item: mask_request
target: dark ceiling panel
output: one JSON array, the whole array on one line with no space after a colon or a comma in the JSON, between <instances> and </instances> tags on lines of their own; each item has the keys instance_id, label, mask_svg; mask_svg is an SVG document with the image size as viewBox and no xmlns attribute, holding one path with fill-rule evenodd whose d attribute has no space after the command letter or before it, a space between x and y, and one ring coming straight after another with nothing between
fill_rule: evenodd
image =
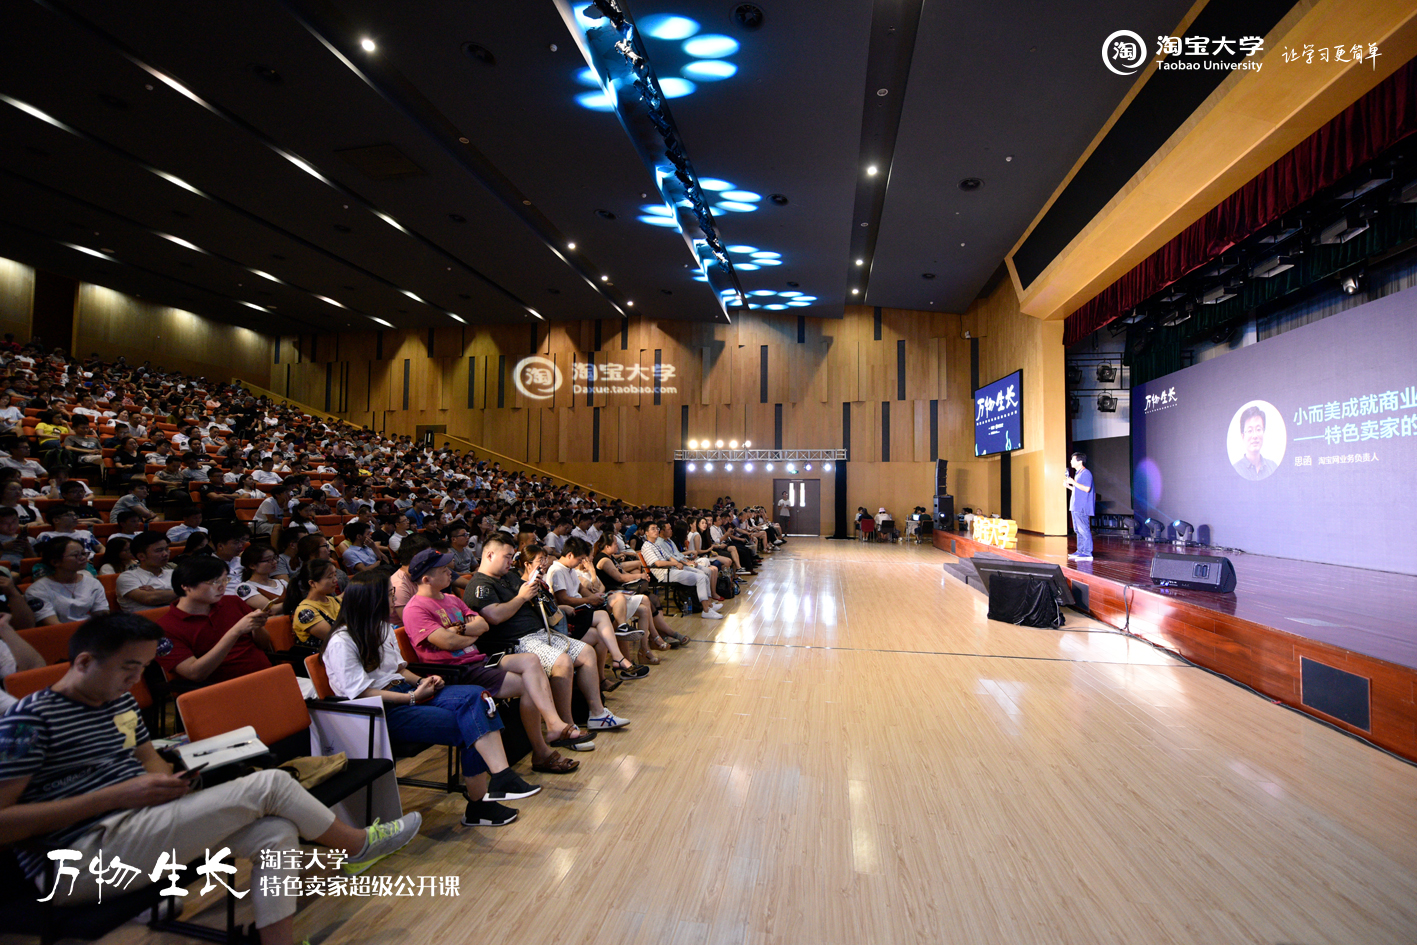
<instances>
[{"instance_id":1,"label":"dark ceiling panel","mask_svg":"<svg viewBox=\"0 0 1417 945\"><path fill-rule=\"evenodd\" d=\"M1153 74L1015 254L1014 261L1023 285L1027 287L1187 119L1230 73L1222 70L1165 71ZM1294 5L1293 0L1251 0L1245 3L1209 3L1186 30L1188 36L1241 38L1266 35ZM1208 58L1220 64L1246 59L1244 51L1237 46L1229 54L1215 53Z\"/></svg>"},{"instance_id":2,"label":"dark ceiling panel","mask_svg":"<svg viewBox=\"0 0 1417 945\"><path fill-rule=\"evenodd\" d=\"M634 312L647 317L713 319L722 311L706 287L693 281L693 257L678 232L637 223L640 206L657 201L654 183L614 115L586 110L574 98L589 89L576 81L576 73L587 66L551 2L470 6L462 3L431 3L415 7L378 0L343 0L339 5L353 21L380 24L372 29L381 50L438 109L465 130L472 143L587 257L635 304ZM462 48L471 42L491 52L495 66L470 57ZM566 292L566 286L551 281L532 290L545 300L551 287ZM580 309L579 317L603 317L610 313L602 307ZM596 215L599 209L615 214L614 221Z\"/></svg>"},{"instance_id":3,"label":"dark ceiling panel","mask_svg":"<svg viewBox=\"0 0 1417 945\"><path fill-rule=\"evenodd\" d=\"M550 319L613 317L611 298L635 300L635 315L712 320L722 315L678 231L639 222L658 191L615 116L578 105L585 62L552 0L489 4L452 0L250 0L241 4L91 0L9 3L5 92L80 129L78 137L0 103L0 246L16 259L220 318L264 326L326 330L384 319L400 327L455 324L445 310L477 323L526 322L528 305ZM1146 35L1169 31L1186 9L1182 1L1107 0L1100 6L1006 3L924 4L865 302L914 308L963 309L1130 86L1099 62L1100 38L1122 25ZM848 296L856 189L862 173L862 109L878 105L866 74L871 26L899 10L902 0L772 0L757 30L737 23L723 0L632 0L630 13L641 24L668 13L697 21L697 36L726 35L737 48L709 59L731 75L669 101L695 170L758 195L753 212L714 211L724 242L780 257L734 256L741 283L750 292L800 291L816 299L798 313L838 317ZM649 37L645 44L662 83L696 69L682 38ZM311 32L343 47L369 36L379 46L365 64L372 86ZM137 66L134 57L168 74L216 107L208 111ZM323 183L271 149L274 144L308 161L333 183ZM62 248L60 242L112 249L116 264ZM149 172L150 165L207 193L202 197ZM968 175L986 181L973 195L955 188ZM155 235L179 236L209 252L200 254ZM372 150L375 163L351 164L352 153ZM274 314L241 308L242 300L275 309ZM273 273L287 284L264 281L252 269ZM755 296L757 304L785 304L787 299Z\"/></svg>"},{"instance_id":4,"label":"dark ceiling panel","mask_svg":"<svg viewBox=\"0 0 1417 945\"><path fill-rule=\"evenodd\" d=\"M964 311L1132 85L1132 80L1106 70L1099 55L1103 38L1123 26L1150 37L1171 31L1191 5L1187 0L1164 0L1144 4L1131 0L1109 0L1087 4L1040 4L1019 0L973 1L924 5L876 254L873 260L867 301L872 304L937 311ZM985 182L974 192L960 191L958 182L972 176Z\"/></svg>"},{"instance_id":5,"label":"dark ceiling panel","mask_svg":"<svg viewBox=\"0 0 1417 945\"><path fill-rule=\"evenodd\" d=\"M862 105L872 4L837 0L780 0L760 5L766 15L759 29L743 29L731 18L734 4L713 0L654 0L634 3L631 10L641 23L658 14L689 17L701 26L696 38L725 35L741 44L737 52L723 59L738 70L724 81L697 82L695 92L669 102L698 175L722 180L761 196L757 211L714 214L724 242L781 254L782 265L744 271L736 254L733 263L747 292L793 290L818 298L815 304L794 311L816 317L841 317L847 292L845 259L849 253L859 153ZM684 41L650 39L645 42L660 78L678 76L693 59L684 53ZM778 192L790 201L780 207L767 198ZM786 298L759 297L764 304L781 304Z\"/></svg>"}]
</instances>

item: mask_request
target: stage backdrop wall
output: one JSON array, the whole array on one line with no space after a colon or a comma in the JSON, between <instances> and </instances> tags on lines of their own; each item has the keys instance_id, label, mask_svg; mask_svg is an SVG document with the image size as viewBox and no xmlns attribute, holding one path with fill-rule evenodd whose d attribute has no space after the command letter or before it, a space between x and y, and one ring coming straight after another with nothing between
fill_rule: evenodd
<instances>
[{"instance_id":1,"label":"stage backdrop wall","mask_svg":"<svg viewBox=\"0 0 1417 945\"><path fill-rule=\"evenodd\" d=\"M1417 288L1412 288L1136 387L1132 399L1133 502L1138 514L1208 526L1212 543L1257 553L1417 575L1417 549L1409 525L1417 508L1414 469L1417 465ZM1248 413L1249 434L1241 426Z\"/></svg>"}]
</instances>

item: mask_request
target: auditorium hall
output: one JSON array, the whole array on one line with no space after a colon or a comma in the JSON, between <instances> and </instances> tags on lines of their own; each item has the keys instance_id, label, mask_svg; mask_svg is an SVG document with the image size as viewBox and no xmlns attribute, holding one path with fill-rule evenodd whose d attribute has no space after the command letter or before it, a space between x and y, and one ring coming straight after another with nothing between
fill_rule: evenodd
<instances>
[{"instance_id":1,"label":"auditorium hall","mask_svg":"<svg viewBox=\"0 0 1417 945\"><path fill-rule=\"evenodd\" d=\"M255 0L9 0L0 93L0 943L337 945L418 941L683 945L834 945L838 943L1408 945L1417 939L1417 417L1417 7L1407 0L926 3L922 0Z\"/></svg>"}]
</instances>

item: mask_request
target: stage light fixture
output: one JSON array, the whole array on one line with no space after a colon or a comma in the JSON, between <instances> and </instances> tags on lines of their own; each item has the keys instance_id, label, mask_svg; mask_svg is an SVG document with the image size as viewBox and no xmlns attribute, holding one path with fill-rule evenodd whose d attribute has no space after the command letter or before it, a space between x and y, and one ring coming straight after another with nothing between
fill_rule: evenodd
<instances>
[{"instance_id":1,"label":"stage light fixture","mask_svg":"<svg viewBox=\"0 0 1417 945\"><path fill-rule=\"evenodd\" d=\"M733 469L733 463L725 463L725 471L731 472Z\"/></svg>"},{"instance_id":2,"label":"stage light fixture","mask_svg":"<svg viewBox=\"0 0 1417 945\"><path fill-rule=\"evenodd\" d=\"M704 467L705 471L709 472L713 471L713 462L705 462Z\"/></svg>"},{"instance_id":3,"label":"stage light fixture","mask_svg":"<svg viewBox=\"0 0 1417 945\"><path fill-rule=\"evenodd\" d=\"M766 471L773 472L776 466L770 462L766 464Z\"/></svg>"},{"instance_id":4,"label":"stage light fixture","mask_svg":"<svg viewBox=\"0 0 1417 945\"><path fill-rule=\"evenodd\" d=\"M720 439L715 442L715 446L720 449L724 447L724 441Z\"/></svg>"},{"instance_id":5,"label":"stage light fixture","mask_svg":"<svg viewBox=\"0 0 1417 945\"><path fill-rule=\"evenodd\" d=\"M743 444L744 449L751 448L752 444L750 440L744 440Z\"/></svg>"},{"instance_id":6,"label":"stage light fixture","mask_svg":"<svg viewBox=\"0 0 1417 945\"><path fill-rule=\"evenodd\" d=\"M692 462L688 464L687 469L688 472L693 472L697 470L696 464Z\"/></svg>"},{"instance_id":7,"label":"stage light fixture","mask_svg":"<svg viewBox=\"0 0 1417 945\"><path fill-rule=\"evenodd\" d=\"M693 450L698 448L698 441L694 439L690 439L687 444L687 449Z\"/></svg>"},{"instance_id":8,"label":"stage light fixture","mask_svg":"<svg viewBox=\"0 0 1417 945\"><path fill-rule=\"evenodd\" d=\"M1341 287L1346 294L1351 295L1358 291L1358 282L1356 278L1352 276L1348 276L1342 280Z\"/></svg>"},{"instance_id":9,"label":"stage light fixture","mask_svg":"<svg viewBox=\"0 0 1417 945\"><path fill-rule=\"evenodd\" d=\"M813 467L811 463L806 463L803 470L810 472Z\"/></svg>"},{"instance_id":10,"label":"stage light fixture","mask_svg":"<svg viewBox=\"0 0 1417 945\"><path fill-rule=\"evenodd\" d=\"M1190 541L1195 531L1194 527L1189 523L1182 520L1176 520L1171 523L1172 528L1175 529L1177 543L1186 543Z\"/></svg>"},{"instance_id":11,"label":"stage light fixture","mask_svg":"<svg viewBox=\"0 0 1417 945\"><path fill-rule=\"evenodd\" d=\"M1116 379L1116 367L1110 363L1105 362L1098 365L1096 372L1096 377L1099 382L1104 383L1113 383Z\"/></svg>"},{"instance_id":12,"label":"stage light fixture","mask_svg":"<svg viewBox=\"0 0 1417 945\"><path fill-rule=\"evenodd\" d=\"M735 440L730 440L728 445L730 449L738 449L738 442Z\"/></svg>"},{"instance_id":13,"label":"stage light fixture","mask_svg":"<svg viewBox=\"0 0 1417 945\"><path fill-rule=\"evenodd\" d=\"M1294 267L1295 257L1284 255L1274 255L1256 264L1250 271L1251 278L1271 278Z\"/></svg>"},{"instance_id":14,"label":"stage light fixture","mask_svg":"<svg viewBox=\"0 0 1417 945\"><path fill-rule=\"evenodd\" d=\"M751 463L745 463L743 468L745 472L751 473L755 466Z\"/></svg>"},{"instance_id":15,"label":"stage light fixture","mask_svg":"<svg viewBox=\"0 0 1417 945\"><path fill-rule=\"evenodd\" d=\"M1116 412L1118 404L1117 398L1107 393L1098 394L1097 402L1097 409L1103 413L1112 413Z\"/></svg>"},{"instance_id":16,"label":"stage light fixture","mask_svg":"<svg viewBox=\"0 0 1417 945\"><path fill-rule=\"evenodd\" d=\"M797 471L795 465L789 464L787 467L787 473L790 475L795 475Z\"/></svg>"}]
</instances>

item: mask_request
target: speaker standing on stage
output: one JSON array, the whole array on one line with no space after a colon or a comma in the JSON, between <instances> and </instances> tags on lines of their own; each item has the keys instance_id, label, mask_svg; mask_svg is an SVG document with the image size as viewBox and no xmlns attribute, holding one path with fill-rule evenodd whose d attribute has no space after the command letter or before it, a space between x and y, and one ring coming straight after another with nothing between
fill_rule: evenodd
<instances>
[{"instance_id":1,"label":"speaker standing on stage","mask_svg":"<svg viewBox=\"0 0 1417 945\"><path fill-rule=\"evenodd\" d=\"M1067 488L1071 491L1070 508L1077 537L1076 551L1068 557L1081 561L1093 559L1093 545L1089 519L1095 510L1095 493L1093 489L1093 476L1086 466L1086 455L1080 452L1076 452L1071 455L1070 465L1076 472L1076 477L1070 476L1066 477Z\"/></svg>"}]
</instances>

